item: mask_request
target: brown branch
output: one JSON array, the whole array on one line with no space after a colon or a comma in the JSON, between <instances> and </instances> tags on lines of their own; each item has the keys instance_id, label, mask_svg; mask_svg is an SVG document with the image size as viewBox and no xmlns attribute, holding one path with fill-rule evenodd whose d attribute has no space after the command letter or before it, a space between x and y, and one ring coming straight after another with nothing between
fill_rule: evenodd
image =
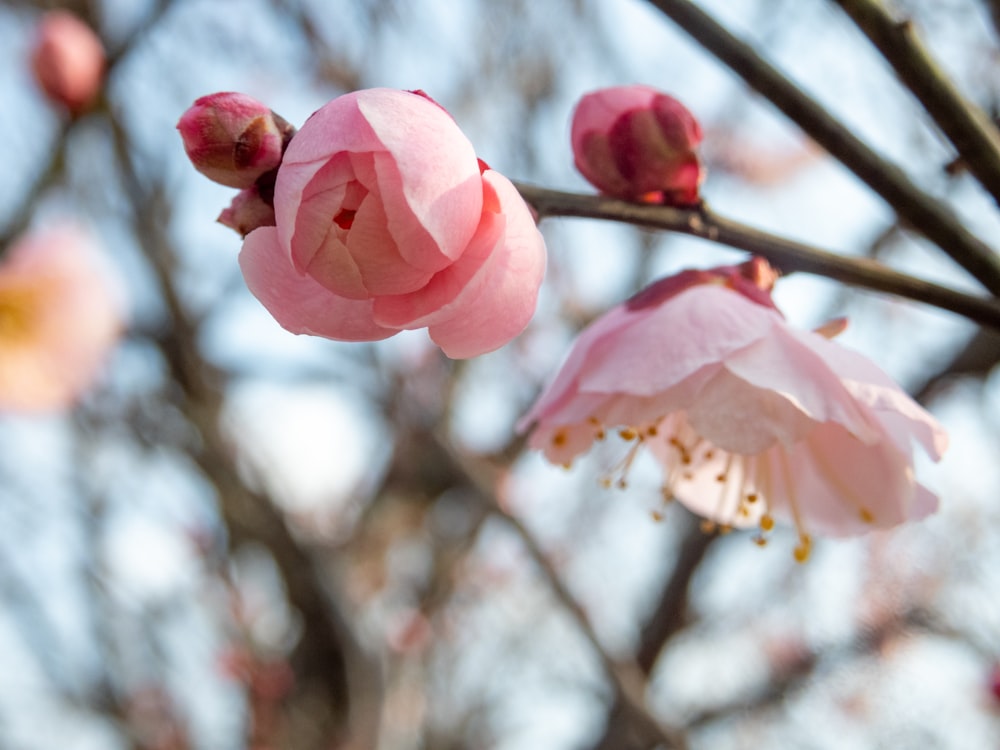
<instances>
[{"instance_id":1,"label":"brown branch","mask_svg":"<svg viewBox=\"0 0 1000 750\"><path fill-rule=\"evenodd\" d=\"M877 154L846 127L754 51L751 46L737 38L689 0L648 0L723 63L727 65L748 84L771 102L833 156L839 160L893 208L904 223L927 237L983 284L991 293L1000 295L1000 258L994 250L966 229L947 208L913 184L903 171Z\"/></svg>"},{"instance_id":2,"label":"brown branch","mask_svg":"<svg viewBox=\"0 0 1000 750\"><path fill-rule=\"evenodd\" d=\"M126 192L131 201L134 236L140 238L170 316L170 326L158 341L172 375L181 390L184 412L202 440L190 450L193 459L218 493L220 511L234 544L250 541L263 545L270 552L285 584L288 601L302 618L303 630L292 656L305 724L296 728L309 731L296 738L296 748L326 748L331 746L374 747L377 743L380 714L380 687L377 667L359 644L323 574L322 566L294 536L270 496L248 486L236 468L234 451L220 428L225 377L202 358L197 346L197 323L180 300L173 282L173 249L167 237L164 196L138 178L125 129L111 116L113 140Z\"/></svg>"},{"instance_id":3,"label":"brown branch","mask_svg":"<svg viewBox=\"0 0 1000 750\"><path fill-rule=\"evenodd\" d=\"M868 37L954 146L966 167L1000 204L1000 134L986 115L966 99L937 65L917 36L912 22L894 20L878 0L834 0Z\"/></svg>"},{"instance_id":4,"label":"brown branch","mask_svg":"<svg viewBox=\"0 0 1000 750\"><path fill-rule=\"evenodd\" d=\"M489 512L505 522L517 535L532 561L541 573L559 604L574 620L579 630L599 659L615 691L614 708L628 725L631 734L647 746L683 750L688 746L684 734L662 724L644 707L645 676L634 662L617 661L610 656L601 644L586 612L566 586L533 533L516 517L506 512L497 501L494 489L498 481L496 467L486 461L459 454L450 448L443 438L433 436L446 460L466 478Z\"/></svg>"},{"instance_id":5,"label":"brown branch","mask_svg":"<svg viewBox=\"0 0 1000 750\"><path fill-rule=\"evenodd\" d=\"M785 273L802 272L824 276L854 286L895 295L950 311L987 326L1000 329L1000 300L973 296L896 271L870 259L843 256L755 229L717 215L707 208L687 209L634 203L598 196L559 192L518 183L518 189L527 202L532 205L541 217L581 217L603 219L682 233L725 244L766 258Z\"/></svg>"}]
</instances>

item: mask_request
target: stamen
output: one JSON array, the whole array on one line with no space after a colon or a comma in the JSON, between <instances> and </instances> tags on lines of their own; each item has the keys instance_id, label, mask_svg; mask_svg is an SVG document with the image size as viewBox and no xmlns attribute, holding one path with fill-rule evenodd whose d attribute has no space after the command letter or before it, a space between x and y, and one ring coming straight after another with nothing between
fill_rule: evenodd
<instances>
[{"instance_id":1,"label":"stamen","mask_svg":"<svg viewBox=\"0 0 1000 750\"><path fill-rule=\"evenodd\" d=\"M619 436L626 441L630 441L635 439L638 437L638 433L634 429L630 427L626 427L619 430Z\"/></svg>"},{"instance_id":2,"label":"stamen","mask_svg":"<svg viewBox=\"0 0 1000 750\"><path fill-rule=\"evenodd\" d=\"M553 434L551 441L554 447L563 447L568 441L568 434L565 428L561 428Z\"/></svg>"},{"instance_id":3,"label":"stamen","mask_svg":"<svg viewBox=\"0 0 1000 750\"><path fill-rule=\"evenodd\" d=\"M875 522L875 516L869 509L862 507L859 512L860 519L865 523L870 524Z\"/></svg>"},{"instance_id":4,"label":"stamen","mask_svg":"<svg viewBox=\"0 0 1000 750\"><path fill-rule=\"evenodd\" d=\"M795 547L793 552L794 558L798 563L803 563L808 560L811 552L812 541L810 535L806 534L802 534L799 541L799 545Z\"/></svg>"}]
</instances>

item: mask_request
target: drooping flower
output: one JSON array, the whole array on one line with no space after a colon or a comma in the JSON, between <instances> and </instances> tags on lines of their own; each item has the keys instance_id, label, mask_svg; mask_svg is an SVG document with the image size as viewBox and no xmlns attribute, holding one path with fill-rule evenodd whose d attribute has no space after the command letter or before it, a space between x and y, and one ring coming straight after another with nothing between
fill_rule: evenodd
<instances>
[{"instance_id":1,"label":"drooping flower","mask_svg":"<svg viewBox=\"0 0 1000 750\"><path fill-rule=\"evenodd\" d=\"M73 114L81 114L94 102L102 86L105 68L105 54L101 41L90 27L70 12L61 9L45 13L39 24L31 58L31 66L36 80L43 92L52 100L63 105Z\"/></svg>"},{"instance_id":2,"label":"drooping flower","mask_svg":"<svg viewBox=\"0 0 1000 750\"><path fill-rule=\"evenodd\" d=\"M231 187L245 189L252 188L262 176L277 168L281 162L284 149L294 133L294 128L264 104L247 95L231 92L221 92L199 98L182 116L177 124L187 155L196 169L213 181Z\"/></svg>"},{"instance_id":3,"label":"drooping flower","mask_svg":"<svg viewBox=\"0 0 1000 750\"><path fill-rule=\"evenodd\" d=\"M371 88L341 96L314 113L290 143L278 171L274 193L276 227L259 227L246 237L239 261L249 288L286 330L348 341L372 341L390 337L401 330L427 327L431 338L452 358L472 357L500 347L522 331L532 316L545 265L544 241L525 202L507 178L479 163L471 144L445 109L420 93Z\"/></svg>"},{"instance_id":4,"label":"drooping flower","mask_svg":"<svg viewBox=\"0 0 1000 750\"><path fill-rule=\"evenodd\" d=\"M38 412L69 407L97 378L122 330L122 312L118 289L106 267L86 236L78 230L65 227L26 235L7 251L0 262L0 411Z\"/></svg>"},{"instance_id":5,"label":"drooping flower","mask_svg":"<svg viewBox=\"0 0 1000 750\"><path fill-rule=\"evenodd\" d=\"M580 335L559 373L518 426L520 430L536 425L528 443L556 463L567 465L612 430L633 443L632 452L644 445L664 467L664 498L674 498L713 523L726 527L760 526L762 544L777 519L794 523L800 538L795 557L803 561L809 554L812 534L849 535L921 518L936 510L937 498L914 479L912 442L917 441L932 458L939 459L948 444L943 428L868 359L827 339L844 328L838 320L815 333L789 327L769 296L776 275L762 259L738 266L685 272L658 282L598 319Z\"/></svg>"},{"instance_id":6,"label":"drooping flower","mask_svg":"<svg viewBox=\"0 0 1000 750\"><path fill-rule=\"evenodd\" d=\"M648 86L631 85L601 89L582 96L572 117L571 138L575 162L582 175L603 193L628 200L684 206L698 204L703 169L695 150L702 138L701 127L694 117L679 101Z\"/></svg>"}]
</instances>

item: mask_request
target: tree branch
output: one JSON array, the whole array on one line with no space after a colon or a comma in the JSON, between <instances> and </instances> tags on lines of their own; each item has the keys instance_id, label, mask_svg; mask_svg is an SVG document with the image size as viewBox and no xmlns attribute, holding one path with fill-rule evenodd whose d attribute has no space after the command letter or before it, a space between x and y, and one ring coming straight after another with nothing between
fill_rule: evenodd
<instances>
[{"instance_id":1,"label":"tree branch","mask_svg":"<svg viewBox=\"0 0 1000 750\"><path fill-rule=\"evenodd\" d=\"M1000 300L973 296L896 271L870 259L843 256L761 231L721 217L707 208L687 209L633 203L599 196L560 192L517 183L517 188L528 203L532 205L541 217L582 217L609 220L682 233L725 244L766 258L785 273L802 272L824 276L854 286L895 295L950 311L987 326L1000 329Z\"/></svg>"},{"instance_id":2,"label":"tree branch","mask_svg":"<svg viewBox=\"0 0 1000 750\"><path fill-rule=\"evenodd\" d=\"M902 81L916 97L935 123L955 147L967 168L1000 205L1000 133L984 113L965 99L931 57L916 34L912 22L894 20L878 0L834 0L878 49Z\"/></svg>"},{"instance_id":3,"label":"tree branch","mask_svg":"<svg viewBox=\"0 0 1000 750\"><path fill-rule=\"evenodd\" d=\"M966 229L947 208L913 184L903 171L877 154L847 128L754 51L750 45L738 39L689 0L647 0L721 61L727 65L748 84L771 102L833 156L839 160L893 208L904 223L927 237L983 284L993 294L1000 295L1000 258L994 250Z\"/></svg>"}]
</instances>

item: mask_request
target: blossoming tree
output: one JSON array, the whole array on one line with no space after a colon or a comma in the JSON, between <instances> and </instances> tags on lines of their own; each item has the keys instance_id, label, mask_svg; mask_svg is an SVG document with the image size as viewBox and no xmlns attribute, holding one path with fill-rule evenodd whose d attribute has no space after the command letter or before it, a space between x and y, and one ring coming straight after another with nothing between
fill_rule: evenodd
<instances>
[{"instance_id":1,"label":"blossoming tree","mask_svg":"<svg viewBox=\"0 0 1000 750\"><path fill-rule=\"evenodd\" d=\"M17 0L0 9L9 117L0 124L8 190L0 195L0 647L0 745L22 748L624 748L988 746L1000 731L996 392L1000 321L1000 134L994 121L1000 13L986 0L889 4L874 0L742 5L674 0L521 3L349 2L250 0L238 5L157 0L140 8L120 0L50 4Z\"/></svg>"}]
</instances>

